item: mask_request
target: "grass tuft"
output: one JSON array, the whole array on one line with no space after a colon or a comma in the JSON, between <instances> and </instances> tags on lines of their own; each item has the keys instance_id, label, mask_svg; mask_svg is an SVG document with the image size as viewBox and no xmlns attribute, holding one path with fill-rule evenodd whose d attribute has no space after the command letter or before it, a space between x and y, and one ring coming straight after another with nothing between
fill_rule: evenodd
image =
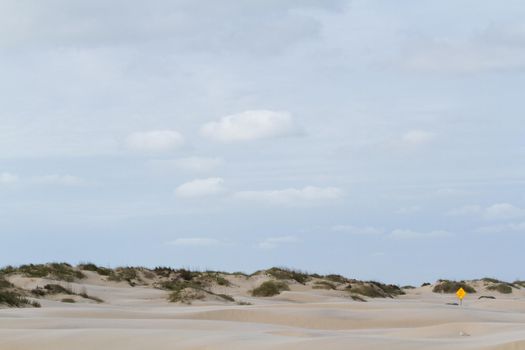
<instances>
[{"instance_id":1,"label":"grass tuft","mask_svg":"<svg viewBox=\"0 0 525 350\"><path fill-rule=\"evenodd\" d=\"M280 294L283 291L289 290L289 286L285 283L281 281L265 281L258 287L252 290L251 294L255 297L269 297Z\"/></svg>"},{"instance_id":2,"label":"grass tuft","mask_svg":"<svg viewBox=\"0 0 525 350\"><path fill-rule=\"evenodd\" d=\"M497 283L499 284L494 284L487 287L486 289L492 291L496 291L503 294L510 294L513 292L512 288L509 284L505 283Z\"/></svg>"},{"instance_id":3,"label":"grass tuft","mask_svg":"<svg viewBox=\"0 0 525 350\"><path fill-rule=\"evenodd\" d=\"M448 294L452 293L456 293L459 288L463 288L467 293L476 293L476 291L472 286L468 285L465 281L461 281L439 280L437 284L434 287L432 291L435 293L446 293Z\"/></svg>"}]
</instances>

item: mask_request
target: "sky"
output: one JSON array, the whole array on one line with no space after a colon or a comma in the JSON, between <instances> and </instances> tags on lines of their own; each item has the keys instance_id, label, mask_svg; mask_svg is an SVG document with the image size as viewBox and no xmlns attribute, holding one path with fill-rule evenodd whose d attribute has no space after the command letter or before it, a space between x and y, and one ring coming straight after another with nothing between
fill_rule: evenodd
<instances>
[{"instance_id":1,"label":"sky","mask_svg":"<svg viewBox=\"0 0 525 350\"><path fill-rule=\"evenodd\" d=\"M125 265L164 266L251 272L277 265L320 273L339 273L354 278L413 284L444 278L466 279L490 276L507 280L524 279L523 252L525 245L525 28L523 0L496 1L336 0L172 1L0 0L0 265L56 261L91 262L112 267Z\"/></svg>"}]
</instances>

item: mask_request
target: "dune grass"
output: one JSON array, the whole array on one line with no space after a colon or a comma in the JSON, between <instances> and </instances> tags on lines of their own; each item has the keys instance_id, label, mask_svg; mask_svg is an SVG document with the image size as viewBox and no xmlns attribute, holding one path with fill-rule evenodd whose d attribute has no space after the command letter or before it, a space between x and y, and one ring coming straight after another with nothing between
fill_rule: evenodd
<instances>
[{"instance_id":1,"label":"dune grass","mask_svg":"<svg viewBox=\"0 0 525 350\"><path fill-rule=\"evenodd\" d=\"M316 281L312 287L314 289L321 289L330 290L334 290L336 289L336 285L330 282L326 281Z\"/></svg>"},{"instance_id":2,"label":"dune grass","mask_svg":"<svg viewBox=\"0 0 525 350\"><path fill-rule=\"evenodd\" d=\"M469 285L464 281L439 280L437 284L434 287L432 291L435 293L456 293L459 288L463 288L467 293L476 293L476 291L473 287Z\"/></svg>"},{"instance_id":3,"label":"dune grass","mask_svg":"<svg viewBox=\"0 0 525 350\"><path fill-rule=\"evenodd\" d=\"M265 271L267 274L278 280L293 280L303 285L311 279L311 278L307 273L291 269L280 267L273 267Z\"/></svg>"},{"instance_id":4,"label":"dune grass","mask_svg":"<svg viewBox=\"0 0 525 350\"><path fill-rule=\"evenodd\" d=\"M102 276L110 276L113 270L112 269L98 266L92 263L82 263L77 266L80 270L89 271L95 272Z\"/></svg>"},{"instance_id":5,"label":"dune grass","mask_svg":"<svg viewBox=\"0 0 525 350\"><path fill-rule=\"evenodd\" d=\"M17 267L8 266L1 270L0 273L7 275L17 273L27 277L40 278L46 278L70 282L72 282L76 280L85 278L85 275L80 271L76 269L68 263L50 263L48 264L28 264Z\"/></svg>"},{"instance_id":6,"label":"dune grass","mask_svg":"<svg viewBox=\"0 0 525 350\"><path fill-rule=\"evenodd\" d=\"M493 284L486 287L486 289L492 291L496 291L503 294L510 294L513 292L513 288L509 284L505 283L496 283L498 284Z\"/></svg>"},{"instance_id":7,"label":"dune grass","mask_svg":"<svg viewBox=\"0 0 525 350\"><path fill-rule=\"evenodd\" d=\"M372 298L392 298L399 295L404 295L405 293L401 288L395 285L389 284L384 284L379 282L373 281L366 282L355 282L348 285L345 289L347 291L354 295L355 294Z\"/></svg>"},{"instance_id":8,"label":"dune grass","mask_svg":"<svg viewBox=\"0 0 525 350\"><path fill-rule=\"evenodd\" d=\"M280 281L267 281L262 283L259 287L256 288L251 291L252 296L257 297L269 297L280 294L282 291L286 291L290 290L288 285L284 282Z\"/></svg>"}]
</instances>

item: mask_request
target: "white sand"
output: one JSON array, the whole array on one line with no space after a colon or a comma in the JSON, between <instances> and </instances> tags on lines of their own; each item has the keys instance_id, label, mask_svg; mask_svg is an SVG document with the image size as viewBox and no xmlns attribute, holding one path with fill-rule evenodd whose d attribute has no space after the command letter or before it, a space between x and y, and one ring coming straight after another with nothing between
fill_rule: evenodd
<instances>
[{"instance_id":1,"label":"white sand","mask_svg":"<svg viewBox=\"0 0 525 350\"><path fill-rule=\"evenodd\" d=\"M229 291L238 298L255 304L246 306L204 302L189 306L171 304L166 301L167 292L146 287L130 287L124 283L104 283L92 276L80 284L71 284L71 288L84 288L91 294L106 300L102 305L88 301L71 304L50 300L41 300L42 309L0 309L0 350L37 349L41 350L128 349L384 349L496 349L500 350L525 349L525 289L517 290L511 295L484 292L467 296L462 308L445 304L456 301L453 295L432 294L429 287L410 290L407 295L394 299L370 299L365 303L345 298L335 291L313 290L300 285L292 286L292 290L272 298L252 298L245 292L253 286L253 281L243 285L241 280L237 281L237 289ZM13 278L16 284L31 287L46 282L38 279ZM496 296L497 300L477 299L480 294Z\"/></svg>"}]
</instances>

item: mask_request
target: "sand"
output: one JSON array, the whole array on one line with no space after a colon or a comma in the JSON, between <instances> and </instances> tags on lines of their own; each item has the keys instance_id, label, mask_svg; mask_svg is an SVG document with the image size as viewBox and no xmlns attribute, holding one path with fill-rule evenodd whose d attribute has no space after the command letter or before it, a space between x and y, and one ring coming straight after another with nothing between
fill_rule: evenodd
<instances>
[{"instance_id":1,"label":"sand","mask_svg":"<svg viewBox=\"0 0 525 350\"><path fill-rule=\"evenodd\" d=\"M271 298L252 298L246 292L255 282L237 281L236 297L254 305L239 305L228 303L198 302L193 305L168 304L166 291L141 286L131 287L123 283L105 283L92 276L80 284L72 283L71 288L84 288L90 294L104 299L105 303L99 304L89 301L68 304L55 300L41 300L42 308L0 309L0 349L10 350L37 349L41 350L128 349L385 349L491 349L496 350L525 349L525 289L517 290L509 295L492 293L497 299L477 299L482 293L468 295L462 307L446 304L455 301L454 295L433 294L429 287L408 290L406 295L393 299L370 299L366 302L359 302L342 296L334 291L314 290L300 285L292 286L292 290ZM31 287L47 282L42 280L15 277L11 280L26 287Z\"/></svg>"}]
</instances>

